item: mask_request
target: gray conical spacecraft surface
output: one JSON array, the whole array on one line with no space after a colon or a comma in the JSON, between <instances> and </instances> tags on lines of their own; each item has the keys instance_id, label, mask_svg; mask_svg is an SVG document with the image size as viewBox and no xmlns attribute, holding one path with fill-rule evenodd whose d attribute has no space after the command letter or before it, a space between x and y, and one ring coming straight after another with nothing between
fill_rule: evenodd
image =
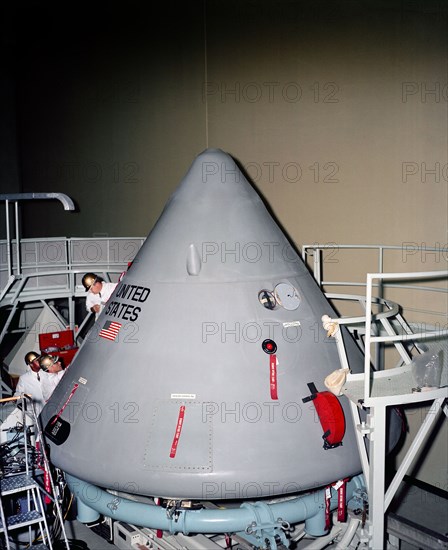
<instances>
[{"instance_id":1,"label":"gray conical spacecraft surface","mask_svg":"<svg viewBox=\"0 0 448 550\"><path fill-rule=\"evenodd\" d=\"M270 496L315 488L359 472L361 468L348 403L344 397L336 398L346 425L337 424L342 445L325 446L323 427L312 400L303 402L310 393L310 384L323 391L325 377L340 366L336 345L322 327L321 316L336 315L309 272L232 158L220 150L207 150L197 157L169 201L125 277L120 283L42 413L42 421L50 441L52 462L64 471L99 486L146 495L198 499L216 499ZM353 372L363 370L363 355L346 332L348 361Z\"/></svg>"}]
</instances>

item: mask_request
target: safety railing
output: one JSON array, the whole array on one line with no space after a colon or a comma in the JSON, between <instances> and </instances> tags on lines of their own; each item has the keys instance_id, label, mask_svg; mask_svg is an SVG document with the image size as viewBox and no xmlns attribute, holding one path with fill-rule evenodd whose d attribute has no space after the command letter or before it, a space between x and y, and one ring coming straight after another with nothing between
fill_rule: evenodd
<instances>
[{"instance_id":1,"label":"safety railing","mask_svg":"<svg viewBox=\"0 0 448 550\"><path fill-rule=\"evenodd\" d=\"M303 245L302 250L302 257L307 265L312 258L310 268L316 281L322 289L330 289L331 287L366 288L364 277L365 272L389 273L398 271L397 267L403 265L412 263L416 267L415 272L424 272L420 267L426 268L431 264L448 267L448 244L442 245L438 243L432 248L423 243L405 242L400 245L366 245L358 244L348 245L333 243ZM383 298L387 289L398 289L419 292L447 293L447 288L417 284L406 284L402 281L398 284L391 279L379 279L374 285L376 297ZM338 269L341 265L355 266L360 253L368 253L369 257L363 256L362 268L359 272L360 280L329 279L324 273L324 269L334 275L339 276ZM425 311L427 313L446 317L447 312ZM341 256L351 252L356 253L354 257L345 256L342 262ZM367 263L372 268L366 268ZM393 279L398 282L399 277Z\"/></svg>"},{"instance_id":2,"label":"safety railing","mask_svg":"<svg viewBox=\"0 0 448 550\"><path fill-rule=\"evenodd\" d=\"M361 375L348 373L344 392L356 402L361 402L367 407L372 406L380 400L387 405L423 401L432 397L426 391L420 396L412 394L413 377L409 366L413 358L411 351L415 347L418 352L424 351L424 341L448 342L448 325L415 332L404 318L399 305L392 301L373 296L374 289L379 288L373 281L378 280L384 281L405 280L410 282L421 280L443 280L448 282L448 271L432 271L413 273L368 273L366 280L366 297L335 294L325 294L329 299L350 300L360 303L365 313L360 316L345 316L323 319L326 326L331 327L337 342L341 365L345 370L349 367L341 332L333 328L339 325L345 326L352 332L357 331L363 333L364 371ZM376 347L376 356L381 346L394 345L400 357L400 363L394 368L388 368L386 372L381 372L382 365L372 359L372 347ZM448 358L443 356L441 368L446 370ZM371 393L374 380L376 384L375 396ZM448 393L445 387L442 391L434 390L442 395ZM393 382L398 380L396 391L392 390ZM388 386L381 394L381 386ZM372 371L372 364L376 367L376 371ZM400 374L401 379L393 378ZM445 291L448 295L448 286Z\"/></svg>"},{"instance_id":3,"label":"safety railing","mask_svg":"<svg viewBox=\"0 0 448 550\"><path fill-rule=\"evenodd\" d=\"M46 239L21 239L18 248L16 241L0 240L0 289L4 287L10 274L17 276L23 273L34 273L44 270L59 270L68 269L93 270L108 267L119 267L132 261L145 240L143 237L112 237L70 238L61 237ZM12 252L8 255L8 248L12 244ZM13 266L9 266L8 259Z\"/></svg>"},{"instance_id":4,"label":"safety railing","mask_svg":"<svg viewBox=\"0 0 448 550\"><path fill-rule=\"evenodd\" d=\"M71 211L75 210L75 205L70 197L63 193L28 193L0 194L0 202L5 202L6 239L6 260L9 278L13 277L13 252L12 247L13 241L11 236L10 203L14 205L14 227L15 233L16 271L17 275L21 273L20 240L20 225L19 204L24 201L37 200L57 200L63 205L64 210Z\"/></svg>"},{"instance_id":5,"label":"safety railing","mask_svg":"<svg viewBox=\"0 0 448 550\"><path fill-rule=\"evenodd\" d=\"M443 329L432 331L431 330L418 333L410 333L394 334L393 330L389 330L388 334L384 335L374 334L371 329L372 321L377 320L379 316L372 313L372 308L367 306L365 320L365 344L364 377L364 402L367 407L371 401L371 387L372 383L371 374L371 344L393 343L398 350L406 342L419 342L432 339L448 338L448 329ZM446 271L436 271L412 273L371 273L367 274L366 285L366 304L372 304L374 281L411 280L432 280L441 279L448 280L448 270ZM407 364L411 362L410 357L409 360L404 359ZM387 325L391 329L392 325ZM448 287L445 291L448 292Z\"/></svg>"}]
</instances>

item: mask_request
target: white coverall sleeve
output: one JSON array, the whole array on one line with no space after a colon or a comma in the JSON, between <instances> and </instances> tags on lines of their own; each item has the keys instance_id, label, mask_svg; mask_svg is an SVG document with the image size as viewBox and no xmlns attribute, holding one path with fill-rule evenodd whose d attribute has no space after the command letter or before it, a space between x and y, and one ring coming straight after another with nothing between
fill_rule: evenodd
<instances>
[{"instance_id":1,"label":"white coverall sleeve","mask_svg":"<svg viewBox=\"0 0 448 550\"><path fill-rule=\"evenodd\" d=\"M86 310L91 313L91 308L95 305L101 305L101 298L96 294L91 293L93 292L88 292L86 297L86 301L85 306L86 304Z\"/></svg>"}]
</instances>

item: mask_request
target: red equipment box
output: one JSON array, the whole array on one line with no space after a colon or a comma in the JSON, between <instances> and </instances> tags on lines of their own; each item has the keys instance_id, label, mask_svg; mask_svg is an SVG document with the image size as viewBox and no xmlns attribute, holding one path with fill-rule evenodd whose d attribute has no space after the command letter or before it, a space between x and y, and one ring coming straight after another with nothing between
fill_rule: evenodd
<instances>
[{"instance_id":1,"label":"red equipment box","mask_svg":"<svg viewBox=\"0 0 448 550\"><path fill-rule=\"evenodd\" d=\"M69 366L79 348L74 344L74 335L73 330L66 330L58 332L43 333L39 334L39 345L41 353L47 353L59 356L63 361L65 367Z\"/></svg>"}]
</instances>

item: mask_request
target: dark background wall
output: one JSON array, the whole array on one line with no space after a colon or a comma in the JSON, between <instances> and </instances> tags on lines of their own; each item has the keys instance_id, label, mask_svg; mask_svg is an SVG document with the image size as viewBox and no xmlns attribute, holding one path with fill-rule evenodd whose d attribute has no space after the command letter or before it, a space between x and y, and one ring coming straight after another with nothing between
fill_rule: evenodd
<instances>
[{"instance_id":1,"label":"dark background wall","mask_svg":"<svg viewBox=\"0 0 448 550\"><path fill-rule=\"evenodd\" d=\"M448 140L447 7L445 2L406 0L376 1L202 0L179 3L157 3L157 15L149 2L27 2L3 3L0 10L2 64L0 90L0 192L64 192L71 196L79 207L77 213L65 213L58 203L36 202L23 208L22 227L24 237L61 236L145 236L151 230L168 198L197 154L207 147L218 147L233 155L245 169L295 243L395 244L413 243L417 250L438 245L442 253L424 258L425 269L441 269L446 265L448 234ZM446 429L423 477L446 485ZM399 271L412 270L421 253L409 258L401 256L391 268ZM360 257L357 267L362 275L377 268Z\"/></svg>"},{"instance_id":2,"label":"dark background wall","mask_svg":"<svg viewBox=\"0 0 448 550\"><path fill-rule=\"evenodd\" d=\"M210 0L158 5L163 14L157 16L145 2L79 4L70 8L51 2L26 2L3 8L4 83L2 87L4 119L2 181L26 191L65 191L77 202L79 213L66 215L57 204L41 203L32 207L45 221L45 233L56 236L146 235L195 156L208 146L225 149L244 166L296 242L328 241L329 231L323 228L322 219L331 221L333 240L349 242L356 226L360 242L402 243L403 238L434 243L446 229L447 183L447 20L443 2L363 2L223 1ZM41 235L42 226L25 221L24 236ZM387 218L391 226L376 223Z\"/></svg>"}]
</instances>

